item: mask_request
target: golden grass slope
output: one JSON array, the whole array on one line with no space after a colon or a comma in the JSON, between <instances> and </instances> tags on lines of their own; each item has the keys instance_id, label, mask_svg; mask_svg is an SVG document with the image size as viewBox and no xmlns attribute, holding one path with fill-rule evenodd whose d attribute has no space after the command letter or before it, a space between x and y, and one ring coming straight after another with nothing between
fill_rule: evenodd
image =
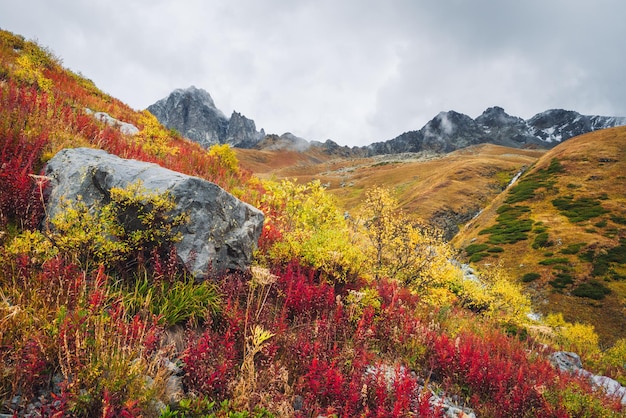
<instances>
[{"instance_id":1,"label":"golden grass slope","mask_svg":"<svg viewBox=\"0 0 626 418\"><path fill-rule=\"evenodd\" d=\"M319 152L236 150L241 166L251 170L260 177L271 178L294 178L303 183L319 178L337 198L341 206L349 211L362 203L365 191L374 186L385 186L394 191L403 208L414 217L428 222L442 210L470 216L489 203L521 168L530 166L544 151L515 149L485 144L443 155L425 154L404 154L355 159L338 158Z\"/></svg>"},{"instance_id":2,"label":"golden grass slope","mask_svg":"<svg viewBox=\"0 0 626 418\"><path fill-rule=\"evenodd\" d=\"M489 248L500 247L502 252L483 251L481 256L473 255L478 264L500 264L511 271L515 277L522 278L529 273L537 273L540 277L525 276L527 289L533 294L538 308L545 313L562 312L566 320L587 322L593 324L604 342L610 343L618 337L626 337L626 270L623 260L626 248L626 126L586 134L566 141L545 154L520 180L518 184L499 196L474 220L465 226L452 242L460 249L472 244L486 244ZM527 232L527 238L513 243L494 243L500 236L484 232L499 223L497 219L507 206L526 206L530 210L518 219L529 219L533 229ZM528 199L515 202L515 187L523 183L527 186L533 182L542 183ZM562 168L556 172L548 173L554 161Z\"/></svg>"}]
</instances>

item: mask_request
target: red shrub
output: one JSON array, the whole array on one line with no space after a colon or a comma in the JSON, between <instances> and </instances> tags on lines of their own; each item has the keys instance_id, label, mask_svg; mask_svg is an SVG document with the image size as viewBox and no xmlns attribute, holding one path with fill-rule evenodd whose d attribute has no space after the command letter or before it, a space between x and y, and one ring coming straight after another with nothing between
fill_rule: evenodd
<instances>
[{"instance_id":1,"label":"red shrub","mask_svg":"<svg viewBox=\"0 0 626 418\"><path fill-rule=\"evenodd\" d=\"M236 376L237 368L237 361L240 357L235 345L235 336L229 328L222 336L208 328L202 335L190 344L183 354L184 370L185 374L183 378L184 383L188 389L202 396L207 396L212 399L226 399L230 393L230 381Z\"/></svg>"},{"instance_id":2,"label":"red shrub","mask_svg":"<svg viewBox=\"0 0 626 418\"><path fill-rule=\"evenodd\" d=\"M553 384L558 380L557 374L547 360L539 359L531 360L521 343L497 332L482 336L471 334L462 334L453 340L446 335L434 336L433 347L432 369L449 384L466 389L476 405L482 404L490 416L504 417L526 416L530 413L542 415L541 411L547 411L549 408L541 393L541 388Z\"/></svg>"},{"instance_id":3,"label":"red shrub","mask_svg":"<svg viewBox=\"0 0 626 418\"><path fill-rule=\"evenodd\" d=\"M315 270L298 265L297 262L292 262L287 267L284 272L278 274L278 288L285 296L283 309L289 318L309 318L314 317L321 312L334 307L335 303L335 297L334 288L330 285L324 282L320 282Z\"/></svg>"},{"instance_id":4,"label":"red shrub","mask_svg":"<svg viewBox=\"0 0 626 418\"><path fill-rule=\"evenodd\" d=\"M36 174L40 163L41 154L47 138L42 136L31 141L21 135L14 135L10 132L0 132L0 228L5 229L8 222L17 223L20 227L32 229L36 227L42 219L44 212L41 192L44 187L44 183L38 183L31 175Z\"/></svg>"},{"instance_id":5,"label":"red shrub","mask_svg":"<svg viewBox=\"0 0 626 418\"><path fill-rule=\"evenodd\" d=\"M13 393L21 393L25 398L32 397L38 389L44 387L47 382L47 376L49 372L49 365L44 352L42 350L39 343L34 339L29 339L20 349L13 353L13 357L12 362L15 366Z\"/></svg>"}]
</instances>

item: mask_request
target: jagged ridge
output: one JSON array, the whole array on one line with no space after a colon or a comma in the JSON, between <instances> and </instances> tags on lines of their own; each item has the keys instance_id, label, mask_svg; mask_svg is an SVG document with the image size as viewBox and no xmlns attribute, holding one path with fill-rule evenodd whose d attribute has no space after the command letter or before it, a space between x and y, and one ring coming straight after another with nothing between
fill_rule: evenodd
<instances>
[{"instance_id":1,"label":"jagged ridge","mask_svg":"<svg viewBox=\"0 0 626 418\"><path fill-rule=\"evenodd\" d=\"M208 147L214 144L227 143L235 147L276 150L281 149L303 151L312 146L324 148L328 153L337 152L343 156L362 156L427 151L446 153L472 145L487 143L518 148L550 148L567 139L590 132L616 126L626 125L626 117L587 116L571 110L553 109L539 113L527 120L507 114L503 108L495 106L487 109L475 119L452 110L440 113L420 129L406 132L390 140L375 143L362 147L342 147L329 139L325 142L309 141L289 133L266 136L264 130L257 131L254 121L234 111L229 119L219 110L207 91L193 87L175 90L167 97L147 107L166 127L175 129L188 138Z\"/></svg>"},{"instance_id":2,"label":"jagged ridge","mask_svg":"<svg viewBox=\"0 0 626 418\"><path fill-rule=\"evenodd\" d=\"M218 109L209 93L204 90L192 86L186 89L176 89L168 97L164 98L149 106L147 110L154 114L161 123L168 128L176 130L186 137L206 147L216 144L225 144L245 148L253 146L265 136L264 130L257 131L254 121L234 111L229 119Z\"/></svg>"},{"instance_id":3,"label":"jagged ridge","mask_svg":"<svg viewBox=\"0 0 626 418\"><path fill-rule=\"evenodd\" d=\"M374 143L363 148L371 155L394 153L428 151L449 152L475 144L486 143L518 148L538 147L550 148L570 138L597 130L617 126L626 125L626 117L588 116L582 115L577 112L559 109L552 109L540 113L527 120L509 115L500 107L491 107L475 119L455 111L441 112L419 130L406 132L388 141Z\"/></svg>"}]
</instances>

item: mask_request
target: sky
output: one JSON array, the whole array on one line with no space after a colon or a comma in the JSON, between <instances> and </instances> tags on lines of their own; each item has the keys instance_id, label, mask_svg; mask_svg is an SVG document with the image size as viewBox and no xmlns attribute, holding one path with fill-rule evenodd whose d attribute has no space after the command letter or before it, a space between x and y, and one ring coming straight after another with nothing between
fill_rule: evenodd
<instances>
[{"instance_id":1,"label":"sky","mask_svg":"<svg viewBox=\"0 0 626 418\"><path fill-rule=\"evenodd\" d=\"M209 92L218 108L228 115L234 110L255 121L257 129L264 128L267 133L292 133L305 139L323 141L330 139L342 145L363 145L392 138L406 131L417 130L442 111L454 110L475 118L490 106L502 106L507 113L527 119L550 108L562 108L588 114L626 117L626 0L135 0L0 0L0 27L46 46L70 69L94 81L99 88L140 111L176 89L193 85Z\"/></svg>"}]
</instances>

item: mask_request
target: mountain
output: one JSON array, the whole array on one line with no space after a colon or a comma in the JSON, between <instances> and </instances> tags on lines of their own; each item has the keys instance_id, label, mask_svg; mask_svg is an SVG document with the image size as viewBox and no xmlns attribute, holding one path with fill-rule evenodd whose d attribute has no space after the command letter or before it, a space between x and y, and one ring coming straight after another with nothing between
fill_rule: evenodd
<instances>
[{"instance_id":1,"label":"mountain","mask_svg":"<svg viewBox=\"0 0 626 418\"><path fill-rule=\"evenodd\" d=\"M294 151L305 151L311 146L321 147L340 156L356 157L426 151L440 153L446 153L473 145L488 143L516 148L550 148L572 137L598 130L616 126L626 125L626 117L588 116L570 110L552 109L539 113L527 120L507 114L503 108L495 106L487 109L475 119L454 111L441 112L419 130L406 132L392 139L360 147L341 147L329 140L325 143L307 140L288 133L279 136L273 135L266 139L264 130L257 132L254 121L236 112L229 119L219 110L207 91L193 87L175 90L167 97L147 107L164 126L176 130L186 137L206 147L216 144L226 143L236 147L274 150L283 149Z\"/></svg>"},{"instance_id":2,"label":"mountain","mask_svg":"<svg viewBox=\"0 0 626 418\"><path fill-rule=\"evenodd\" d=\"M204 90L192 86L186 89L176 89L166 97L149 106L147 110L153 114L167 128L174 129L186 137L197 142L206 148L215 144L229 144L233 146L246 148L255 145L266 135L262 128L260 132L256 130L255 122L234 111L229 119L216 106L210 94Z\"/></svg>"},{"instance_id":3,"label":"mountain","mask_svg":"<svg viewBox=\"0 0 626 418\"><path fill-rule=\"evenodd\" d=\"M487 143L518 148L550 148L570 138L590 132L617 126L626 125L626 117L586 116L573 111L558 109L548 110L538 114L527 120L509 115L501 107L490 107L475 119L455 111L441 112L419 130L406 132L388 141L374 143L362 148L370 155L375 155L425 151L442 152L449 152L472 145Z\"/></svg>"},{"instance_id":4,"label":"mountain","mask_svg":"<svg viewBox=\"0 0 626 418\"><path fill-rule=\"evenodd\" d=\"M464 250L470 261L481 266L497 263L503 266L522 282L535 301L535 305L544 313L562 312L567 320L584 320L593 324L604 342L610 343L626 334L626 319L623 301L626 293L626 209L623 205L626 200L626 127L616 127L586 134L566 141L548 151L509 188L490 202L480 215L464 226L452 242L457 247ZM574 125L588 127L592 120L578 120ZM563 118L562 111L548 117ZM571 122L568 129L574 129Z\"/></svg>"}]
</instances>

